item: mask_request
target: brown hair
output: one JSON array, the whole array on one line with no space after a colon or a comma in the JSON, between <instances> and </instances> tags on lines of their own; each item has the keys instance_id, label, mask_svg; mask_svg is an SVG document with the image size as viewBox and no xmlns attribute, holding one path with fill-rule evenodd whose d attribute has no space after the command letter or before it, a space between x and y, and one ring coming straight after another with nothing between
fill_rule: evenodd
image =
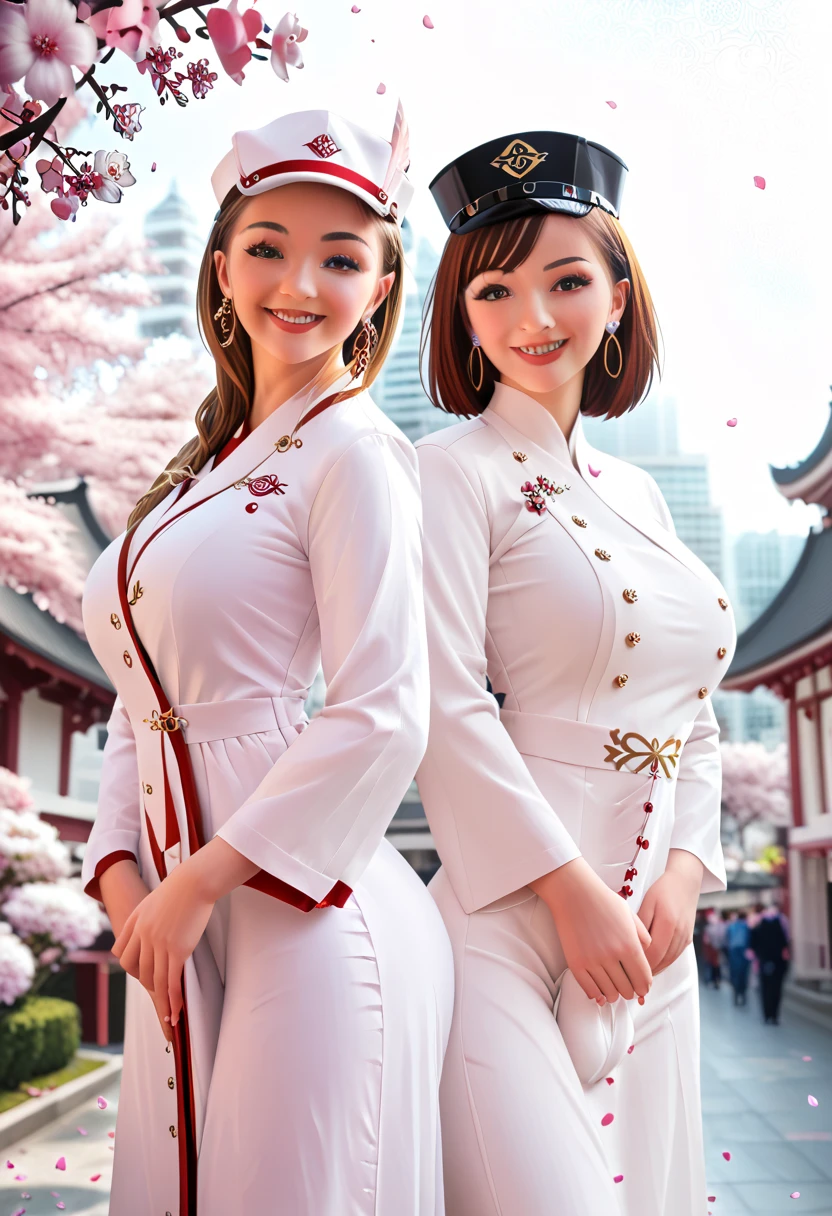
<instances>
[{"instance_id":1,"label":"brown hair","mask_svg":"<svg viewBox=\"0 0 832 1216\"><path fill-rule=\"evenodd\" d=\"M249 200L234 186L225 197L202 258L197 285L197 321L202 340L215 359L217 383L197 409L195 423L198 433L183 446L136 504L128 519L128 530L140 521L182 481L200 471L212 455L221 450L247 416L254 392L254 376L250 338L237 320L233 341L226 349L221 346L214 316L223 301L215 267L214 251L226 249L232 228ZM361 382L363 388L368 388L380 371L392 342L402 305L404 256L400 230L395 223L378 215L362 199L355 199L377 226L382 252L382 275L395 271L395 278L390 291L371 318L379 334L378 344ZM353 358L353 345L362 325L361 320L341 348L344 362L348 367Z\"/></svg>"},{"instance_id":2,"label":"brown hair","mask_svg":"<svg viewBox=\"0 0 832 1216\"><path fill-rule=\"evenodd\" d=\"M536 244L548 213L543 212L491 224L464 234L449 237L427 297L420 353L421 366L427 363L428 383L423 385L432 404L445 412L466 417L481 413L489 403L499 372L482 351L484 372L481 389L476 391L466 371L471 342L463 296L466 287L482 272L497 269L509 273L525 261ZM583 226L615 283L627 277L631 284L630 295L615 336L621 344L623 363L621 374L613 379L604 368L603 342L585 368L580 410L584 415L616 417L635 407L652 385L654 363L659 372L657 340L658 322L649 290L631 244L619 222L597 205L585 216L569 216L570 220ZM611 351L608 360L613 369L617 368L618 351Z\"/></svg>"}]
</instances>

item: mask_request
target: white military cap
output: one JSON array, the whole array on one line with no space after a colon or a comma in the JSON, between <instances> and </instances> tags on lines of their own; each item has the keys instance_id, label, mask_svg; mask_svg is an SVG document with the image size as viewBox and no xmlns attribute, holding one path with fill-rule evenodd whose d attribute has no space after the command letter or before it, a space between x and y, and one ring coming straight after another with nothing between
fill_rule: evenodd
<instances>
[{"instance_id":1,"label":"white military cap","mask_svg":"<svg viewBox=\"0 0 832 1216\"><path fill-rule=\"evenodd\" d=\"M211 178L215 195L220 205L233 185L248 197L291 182L325 182L346 189L363 200L381 216L390 216L400 224L415 189L405 174L409 165L409 133L400 101L390 141L328 110L309 110L285 115L256 130L237 131L232 137L232 148L219 163Z\"/></svg>"}]
</instances>

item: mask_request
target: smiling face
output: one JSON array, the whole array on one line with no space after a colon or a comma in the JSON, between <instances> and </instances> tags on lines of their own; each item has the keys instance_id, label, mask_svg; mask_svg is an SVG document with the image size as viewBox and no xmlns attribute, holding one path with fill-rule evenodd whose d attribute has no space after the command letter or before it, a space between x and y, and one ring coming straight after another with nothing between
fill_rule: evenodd
<instances>
[{"instance_id":1,"label":"smiling face","mask_svg":"<svg viewBox=\"0 0 832 1216\"><path fill-rule=\"evenodd\" d=\"M279 374L280 368L308 363L312 374L339 353L342 345L357 326L375 312L392 286L396 273L383 274L381 242L374 218L355 196L337 186L315 183L291 183L252 197L239 216L224 250L215 250L214 261L221 291L232 299L238 322L251 338L255 374Z\"/></svg>"},{"instance_id":2,"label":"smiling face","mask_svg":"<svg viewBox=\"0 0 832 1216\"><path fill-rule=\"evenodd\" d=\"M582 372L606 336L606 322L621 319L631 286L626 278L615 284L583 227L567 215L550 214L545 218L537 241L526 259L510 273L494 269L482 272L467 285L463 298L471 333L478 336L482 350L499 372L501 381L533 395L552 393Z\"/></svg>"}]
</instances>

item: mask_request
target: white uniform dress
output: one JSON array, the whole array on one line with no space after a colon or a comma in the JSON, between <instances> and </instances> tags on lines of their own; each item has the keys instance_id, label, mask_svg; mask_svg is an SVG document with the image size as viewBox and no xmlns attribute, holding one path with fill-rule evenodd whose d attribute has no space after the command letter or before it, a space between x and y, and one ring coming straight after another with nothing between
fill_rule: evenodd
<instances>
[{"instance_id":1,"label":"white uniform dress","mask_svg":"<svg viewBox=\"0 0 832 1216\"><path fill-rule=\"evenodd\" d=\"M130 976L110 1211L115 1216L221 1216L278 1212L291 1216L441 1216L443 1205L437 1087L451 1019L454 964L440 915L420 879L383 836L425 749L429 714L417 463L414 448L364 393L331 406L300 429L302 448L275 449L316 397L302 394L283 404L219 463L154 508L126 544L121 536L99 557L87 580L82 611L90 644L119 692L104 757L99 808L83 861L84 889L98 898L98 876L118 856L135 856L151 889L198 845L218 835L261 867L259 874L217 902L203 936L185 966L185 1026L173 1047L167 1046L149 994ZM328 686L324 709L309 722L302 707L320 662ZM189 758L198 799L189 804L177 745ZM142 655L142 648L171 702L164 704Z\"/></svg>"},{"instance_id":2,"label":"white uniform dress","mask_svg":"<svg viewBox=\"0 0 832 1216\"><path fill-rule=\"evenodd\" d=\"M643 1007L630 1001L636 1044L610 1079L582 1088L552 1014L554 983L566 964L550 912L527 884L581 854L614 891L629 886L628 907L635 913L648 886L663 873L671 846L691 851L704 862L703 892L726 887L719 828L721 773L717 724L709 697L731 660L737 637L732 613L719 579L677 538L660 490L648 473L590 447L578 417L568 442L551 414L521 391L499 384L484 413L419 440L432 707L429 743L416 779L442 865L430 886L451 936L456 966L455 1013L441 1089L448 1216L703 1216L707 1210L699 1090L698 989L692 945L655 980Z\"/></svg>"}]
</instances>

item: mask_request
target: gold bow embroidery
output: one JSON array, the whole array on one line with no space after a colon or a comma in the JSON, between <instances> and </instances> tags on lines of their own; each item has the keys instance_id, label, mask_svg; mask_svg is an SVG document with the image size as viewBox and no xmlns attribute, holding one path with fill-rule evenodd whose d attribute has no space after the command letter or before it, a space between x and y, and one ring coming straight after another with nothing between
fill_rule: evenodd
<instances>
[{"instance_id":1,"label":"gold bow embroidery","mask_svg":"<svg viewBox=\"0 0 832 1216\"><path fill-rule=\"evenodd\" d=\"M653 761L657 761L661 766L665 776L670 777L668 762L675 767L682 741L671 736L660 746L657 737L649 741L642 735L633 731L626 732L622 738L618 729L610 730L611 744L604 744L607 751L605 762L613 763L618 772L628 760L643 756L643 760L633 771L637 773ZM637 749L630 744L632 738L644 745L644 749ZM665 751L675 744L675 749L671 753Z\"/></svg>"},{"instance_id":2,"label":"gold bow embroidery","mask_svg":"<svg viewBox=\"0 0 832 1216\"><path fill-rule=\"evenodd\" d=\"M145 718L143 721L150 724L151 731L164 731L170 733L179 729L182 723L188 726L188 719L175 715L173 709L171 708L160 715L158 710L152 710L151 719Z\"/></svg>"},{"instance_id":3,"label":"gold bow embroidery","mask_svg":"<svg viewBox=\"0 0 832 1216\"><path fill-rule=\"evenodd\" d=\"M139 581L137 580L134 585L132 591L132 597L128 602L130 606L135 606L139 598L141 598L143 594L143 589Z\"/></svg>"}]
</instances>

